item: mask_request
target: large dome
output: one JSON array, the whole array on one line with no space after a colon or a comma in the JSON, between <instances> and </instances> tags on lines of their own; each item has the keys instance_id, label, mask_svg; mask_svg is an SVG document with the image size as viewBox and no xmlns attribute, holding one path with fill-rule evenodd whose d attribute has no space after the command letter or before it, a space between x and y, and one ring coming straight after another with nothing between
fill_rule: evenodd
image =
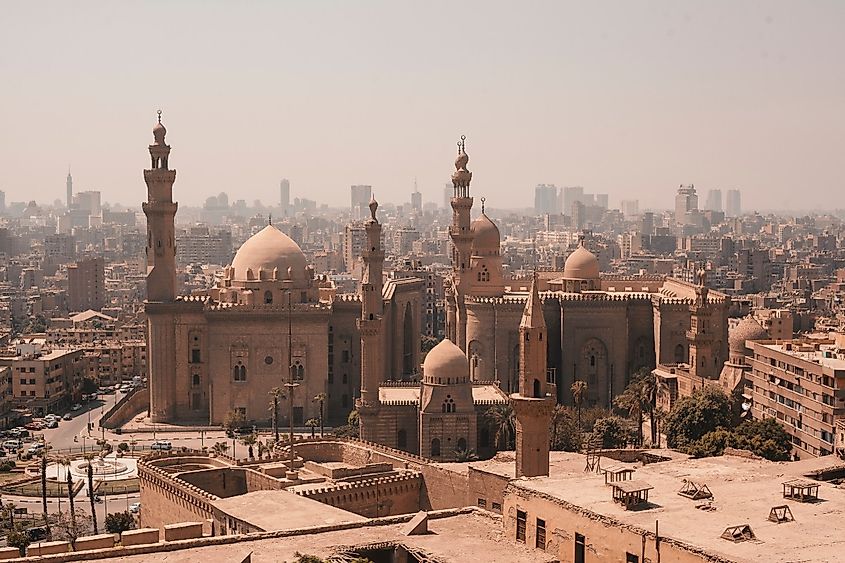
<instances>
[{"instance_id":1,"label":"large dome","mask_svg":"<svg viewBox=\"0 0 845 563\"><path fill-rule=\"evenodd\" d=\"M597 257L581 245L577 249L571 253L565 262L563 278L568 279L594 280L600 278L600 272L599 263Z\"/></svg>"},{"instance_id":2,"label":"large dome","mask_svg":"<svg viewBox=\"0 0 845 563\"><path fill-rule=\"evenodd\" d=\"M423 374L426 380L433 378L441 378L444 383L449 377L454 382L460 379L467 378L469 373L467 357L462 350L448 339L444 339L428 352L423 365Z\"/></svg>"},{"instance_id":3,"label":"large dome","mask_svg":"<svg viewBox=\"0 0 845 563\"><path fill-rule=\"evenodd\" d=\"M274 270L277 270L277 280L287 279L289 268L291 273L290 278L294 280L301 280L305 278L305 272L307 264L305 256L296 242L272 225L267 225L264 229L249 238L238 250L232 263L232 280L247 281L247 271L252 270L253 279L259 279L259 271L263 270L268 279L272 279Z\"/></svg>"},{"instance_id":4,"label":"large dome","mask_svg":"<svg viewBox=\"0 0 845 563\"><path fill-rule=\"evenodd\" d=\"M766 330L760 325L758 321L751 316L747 316L731 331L728 338L730 351L739 354L744 354L747 340L764 340L770 337Z\"/></svg>"},{"instance_id":5,"label":"large dome","mask_svg":"<svg viewBox=\"0 0 845 563\"><path fill-rule=\"evenodd\" d=\"M473 254L482 255L494 253L497 254L500 252L500 233L498 227L483 213L471 224L471 231L474 237L472 244Z\"/></svg>"}]
</instances>

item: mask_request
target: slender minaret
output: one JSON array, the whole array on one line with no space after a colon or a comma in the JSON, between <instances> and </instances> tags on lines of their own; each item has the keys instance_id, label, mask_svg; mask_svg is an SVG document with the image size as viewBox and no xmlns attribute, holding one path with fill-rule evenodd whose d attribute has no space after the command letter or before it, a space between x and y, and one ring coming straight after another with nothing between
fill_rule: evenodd
<instances>
[{"instance_id":1,"label":"slender minaret","mask_svg":"<svg viewBox=\"0 0 845 563\"><path fill-rule=\"evenodd\" d=\"M511 395L511 399L516 418L516 477L531 477L549 474L549 425L556 394L555 385L547 380L547 330L537 286L537 277L535 272L530 292L519 328L520 350L519 392Z\"/></svg>"},{"instance_id":2,"label":"slender minaret","mask_svg":"<svg viewBox=\"0 0 845 563\"><path fill-rule=\"evenodd\" d=\"M69 166L68 173L66 179L66 200L67 208L70 209L72 205L73 189L73 181L70 168Z\"/></svg>"},{"instance_id":3,"label":"slender minaret","mask_svg":"<svg viewBox=\"0 0 845 563\"><path fill-rule=\"evenodd\" d=\"M165 144L166 129L161 122L161 111L158 110L158 121L153 129L154 143L149 148L151 159L151 169L144 170L144 177L148 191L148 201L143 203L143 210L147 218L147 300L151 302L173 302L176 296L175 231L174 221L177 205L172 198L172 189L177 171L168 169L168 160L171 147Z\"/></svg>"},{"instance_id":4,"label":"slender minaret","mask_svg":"<svg viewBox=\"0 0 845 563\"><path fill-rule=\"evenodd\" d=\"M718 378L721 371L722 362L719 361L715 347L715 339L717 326L714 317L714 305L708 302L708 290L706 279L706 270L702 268L697 273L697 279L695 303L690 308L690 329L687 333L689 351L690 375L694 377L713 379Z\"/></svg>"},{"instance_id":5,"label":"slender minaret","mask_svg":"<svg viewBox=\"0 0 845 563\"><path fill-rule=\"evenodd\" d=\"M361 341L361 396L357 402L360 425L360 435L363 440L382 443L378 432L379 394L379 385L383 378L382 338L383 300L382 296L383 282L382 278L384 254L381 244L382 227L376 216L378 205L373 196L369 204L371 215L365 225L367 244L362 253L363 267L363 277L361 285L362 312L358 324Z\"/></svg>"},{"instance_id":6,"label":"slender minaret","mask_svg":"<svg viewBox=\"0 0 845 563\"><path fill-rule=\"evenodd\" d=\"M472 242L471 223L471 210L473 203L473 199L470 195L470 183L473 175L467 168L469 158L465 150L465 136L462 135L458 145L458 155L455 161L456 171L452 174L453 194L451 201L451 206L453 210L453 219L449 231L453 246L452 260L454 275L456 311L456 325L455 329L457 338L455 343L466 353L466 328L467 322L465 302L465 298L467 287L471 281L468 277L470 263Z\"/></svg>"}]
</instances>

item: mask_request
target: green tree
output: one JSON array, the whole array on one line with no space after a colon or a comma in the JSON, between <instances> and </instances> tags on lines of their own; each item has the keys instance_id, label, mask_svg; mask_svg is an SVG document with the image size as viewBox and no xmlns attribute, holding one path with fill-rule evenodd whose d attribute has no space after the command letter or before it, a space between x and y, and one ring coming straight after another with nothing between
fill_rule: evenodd
<instances>
[{"instance_id":1,"label":"green tree","mask_svg":"<svg viewBox=\"0 0 845 563\"><path fill-rule=\"evenodd\" d=\"M41 465L40 469L42 504L42 512L45 525L49 529L48 505L47 496L47 479L46 475L47 463L47 453L51 446L47 445L41 455Z\"/></svg>"},{"instance_id":2,"label":"green tree","mask_svg":"<svg viewBox=\"0 0 845 563\"><path fill-rule=\"evenodd\" d=\"M74 501L74 495L72 473L70 469L71 465L71 461L69 459L65 459L67 491L70 509L69 511L70 521L70 528L68 532L68 537L73 538L69 540L74 543L77 537L79 537L76 516L77 516Z\"/></svg>"},{"instance_id":3,"label":"green tree","mask_svg":"<svg viewBox=\"0 0 845 563\"><path fill-rule=\"evenodd\" d=\"M318 425L319 427L319 422L317 419L311 418L305 422L305 426L310 428L311 430L311 437L314 438L315 436L315 430Z\"/></svg>"},{"instance_id":4,"label":"green tree","mask_svg":"<svg viewBox=\"0 0 845 563\"><path fill-rule=\"evenodd\" d=\"M768 418L764 420L749 420L742 423L734 432L736 443L735 447L748 450L766 459L773 461L788 461L791 455L792 445L791 437L777 420L773 418Z\"/></svg>"},{"instance_id":5,"label":"green tree","mask_svg":"<svg viewBox=\"0 0 845 563\"><path fill-rule=\"evenodd\" d=\"M232 409L227 412L224 417L223 426L228 436L233 436L236 429L241 428L246 422L245 416L240 410Z\"/></svg>"},{"instance_id":6,"label":"green tree","mask_svg":"<svg viewBox=\"0 0 845 563\"><path fill-rule=\"evenodd\" d=\"M478 457L475 451L471 449L456 449L455 452L457 462L466 462L477 461Z\"/></svg>"},{"instance_id":7,"label":"green tree","mask_svg":"<svg viewBox=\"0 0 845 563\"><path fill-rule=\"evenodd\" d=\"M28 535L25 531L18 529L11 529L6 537L6 541L7 545L18 549L22 558L26 553L26 549L31 542Z\"/></svg>"},{"instance_id":8,"label":"green tree","mask_svg":"<svg viewBox=\"0 0 845 563\"><path fill-rule=\"evenodd\" d=\"M221 455L225 454L229 446L224 442L215 442L212 447L212 452L217 455Z\"/></svg>"},{"instance_id":9,"label":"green tree","mask_svg":"<svg viewBox=\"0 0 845 563\"><path fill-rule=\"evenodd\" d=\"M641 380L635 377L631 381L622 393L617 396L612 400L615 407L625 412L626 416L636 424L636 431L638 442L641 445L643 441L643 415L649 407L649 402Z\"/></svg>"},{"instance_id":10,"label":"green tree","mask_svg":"<svg viewBox=\"0 0 845 563\"><path fill-rule=\"evenodd\" d=\"M334 428L333 432L335 436L342 437L358 438L360 434L360 418L357 410L352 410L347 417L347 424Z\"/></svg>"},{"instance_id":11,"label":"green tree","mask_svg":"<svg viewBox=\"0 0 845 563\"><path fill-rule=\"evenodd\" d=\"M280 442L279 423L279 401L285 398L285 393L283 387L273 387L269 393L271 397L270 406L273 431L276 443Z\"/></svg>"},{"instance_id":12,"label":"green tree","mask_svg":"<svg viewBox=\"0 0 845 563\"><path fill-rule=\"evenodd\" d=\"M105 517L105 528L108 533L117 534L133 529L135 523L133 515L127 511L122 512L110 513Z\"/></svg>"},{"instance_id":13,"label":"green tree","mask_svg":"<svg viewBox=\"0 0 845 563\"><path fill-rule=\"evenodd\" d=\"M254 456L254 446L257 441L256 435L251 433L246 435L241 438L241 443L248 447L248 458L253 460Z\"/></svg>"},{"instance_id":14,"label":"green tree","mask_svg":"<svg viewBox=\"0 0 845 563\"><path fill-rule=\"evenodd\" d=\"M327 393L320 393L315 396L313 400L319 403L319 421L320 433L321 439L324 435L324 405L327 398Z\"/></svg>"},{"instance_id":15,"label":"green tree","mask_svg":"<svg viewBox=\"0 0 845 563\"><path fill-rule=\"evenodd\" d=\"M581 438L572 408L562 405L555 405L550 422L550 449L558 451L578 451L581 446Z\"/></svg>"},{"instance_id":16,"label":"green tree","mask_svg":"<svg viewBox=\"0 0 845 563\"><path fill-rule=\"evenodd\" d=\"M616 415L596 420L593 430L593 435L600 437L603 448L617 448L625 446L627 442L629 431L624 420Z\"/></svg>"},{"instance_id":17,"label":"green tree","mask_svg":"<svg viewBox=\"0 0 845 563\"><path fill-rule=\"evenodd\" d=\"M511 404L491 406L486 412L484 416L494 433L494 441L498 450L509 450L514 449L515 431L515 416L513 408Z\"/></svg>"},{"instance_id":18,"label":"green tree","mask_svg":"<svg viewBox=\"0 0 845 563\"><path fill-rule=\"evenodd\" d=\"M643 368L638 371L636 376L639 381L642 388L642 392L646 399L646 408L645 412L649 414L651 439L652 445L660 446L659 435L659 428L658 424L660 418L657 406L658 397L668 389L662 377L647 368Z\"/></svg>"},{"instance_id":19,"label":"green tree","mask_svg":"<svg viewBox=\"0 0 845 563\"><path fill-rule=\"evenodd\" d=\"M588 390L588 385L586 381L577 380L571 385L570 389L577 412L577 425L580 432L582 430L581 417L581 413L582 405Z\"/></svg>"},{"instance_id":20,"label":"green tree","mask_svg":"<svg viewBox=\"0 0 845 563\"><path fill-rule=\"evenodd\" d=\"M664 426L668 447L683 450L708 433L720 428L731 428L731 409L729 399L722 389L713 385L709 385L695 391L691 396L679 399L667 416Z\"/></svg>"}]
</instances>

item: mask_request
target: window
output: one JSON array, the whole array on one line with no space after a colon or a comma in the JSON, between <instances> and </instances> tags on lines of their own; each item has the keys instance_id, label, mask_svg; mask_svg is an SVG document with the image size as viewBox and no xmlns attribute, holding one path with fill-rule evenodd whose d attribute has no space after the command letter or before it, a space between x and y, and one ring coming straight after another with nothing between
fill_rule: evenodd
<instances>
[{"instance_id":1,"label":"window","mask_svg":"<svg viewBox=\"0 0 845 563\"><path fill-rule=\"evenodd\" d=\"M264 361L266 365L270 365L272 364L274 360L273 357L268 355L264 359Z\"/></svg>"},{"instance_id":2,"label":"window","mask_svg":"<svg viewBox=\"0 0 845 563\"><path fill-rule=\"evenodd\" d=\"M431 457L440 457L441 453L440 441L437 437L431 440Z\"/></svg>"},{"instance_id":3,"label":"window","mask_svg":"<svg viewBox=\"0 0 845 563\"><path fill-rule=\"evenodd\" d=\"M397 446L399 449L403 449L407 447L407 433L405 429L399 429L397 436Z\"/></svg>"},{"instance_id":4,"label":"window","mask_svg":"<svg viewBox=\"0 0 845 563\"><path fill-rule=\"evenodd\" d=\"M517 510L516 537L516 541L520 542L525 543L526 539L526 527L527 515L525 511Z\"/></svg>"},{"instance_id":5,"label":"window","mask_svg":"<svg viewBox=\"0 0 845 563\"><path fill-rule=\"evenodd\" d=\"M545 550L546 546L546 533L545 520L537 518L536 521L536 541L535 546L539 549Z\"/></svg>"},{"instance_id":6,"label":"window","mask_svg":"<svg viewBox=\"0 0 845 563\"><path fill-rule=\"evenodd\" d=\"M198 374L193 374L192 379L192 385L195 386L195 387L200 385L200 375Z\"/></svg>"},{"instance_id":7,"label":"window","mask_svg":"<svg viewBox=\"0 0 845 563\"><path fill-rule=\"evenodd\" d=\"M467 443L465 438L462 437L457 440L457 445L456 450L461 451L467 451Z\"/></svg>"},{"instance_id":8,"label":"window","mask_svg":"<svg viewBox=\"0 0 845 563\"><path fill-rule=\"evenodd\" d=\"M349 363L350 359L350 354L349 350L343 350L342 353L342 362L345 363Z\"/></svg>"},{"instance_id":9,"label":"window","mask_svg":"<svg viewBox=\"0 0 845 563\"><path fill-rule=\"evenodd\" d=\"M238 411L245 419L247 412L246 407L237 407L235 410Z\"/></svg>"},{"instance_id":10,"label":"window","mask_svg":"<svg viewBox=\"0 0 845 563\"><path fill-rule=\"evenodd\" d=\"M478 498L477 501L477 506L482 508L486 508L487 507L487 503L486 499L482 498Z\"/></svg>"},{"instance_id":11,"label":"window","mask_svg":"<svg viewBox=\"0 0 845 563\"><path fill-rule=\"evenodd\" d=\"M334 377L333 373L330 368L327 376L328 384L333 384L334 382Z\"/></svg>"},{"instance_id":12,"label":"window","mask_svg":"<svg viewBox=\"0 0 845 563\"><path fill-rule=\"evenodd\" d=\"M585 538L582 534L576 533L575 536L575 546L574 563L585 563Z\"/></svg>"},{"instance_id":13,"label":"window","mask_svg":"<svg viewBox=\"0 0 845 563\"><path fill-rule=\"evenodd\" d=\"M240 360L233 367L233 380L237 382L241 382L246 381L246 368Z\"/></svg>"},{"instance_id":14,"label":"window","mask_svg":"<svg viewBox=\"0 0 845 563\"><path fill-rule=\"evenodd\" d=\"M268 290L264 292L264 304L272 304L273 302L273 295L271 291Z\"/></svg>"},{"instance_id":15,"label":"window","mask_svg":"<svg viewBox=\"0 0 845 563\"><path fill-rule=\"evenodd\" d=\"M201 361L201 357L200 350L198 349L192 349L191 352L191 356L190 363L200 363Z\"/></svg>"},{"instance_id":16,"label":"window","mask_svg":"<svg viewBox=\"0 0 845 563\"><path fill-rule=\"evenodd\" d=\"M626 563L639 563L639 556L636 555L628 552L626 552Z\"/></svg>"},{"instance_id":17,"label":"window","mask_svg":"<svg viewBox=\"0 0 845 563\"><path fill-rule=\"evenodd\" d=\"M343 375L342 373L342 382L343 384L347 384L348 382L348 376L345 372Z\"/></svg>"},{"instance_id":18,"label":"window","mask_svg":"<svg viewBox=\"0 0 845 563\"><path fill-rule=\"evenodd\" d=\"M492 502L492 509L495 511L501 511L501 503L495 502L496 501Z\"/></svg>"},{"instance_id":19,"label":"window","mask_svg":"<svg viewBox=\"0 0 845 563\"><path fill-rule=\"evenodd\" d=\"M595 367L596 363L596 359L595 355L591 355L590 358L590 365L591 367Z\"/></svg>"}]
</instances>

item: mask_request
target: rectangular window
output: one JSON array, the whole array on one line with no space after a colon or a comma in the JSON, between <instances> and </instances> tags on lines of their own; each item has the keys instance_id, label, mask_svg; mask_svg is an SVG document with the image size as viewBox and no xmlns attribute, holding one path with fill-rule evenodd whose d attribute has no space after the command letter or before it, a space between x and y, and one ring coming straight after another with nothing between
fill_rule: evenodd
<instances>
[{"instance_id":1,"label":"rectangular window","mask_svg":"<svg viewBox=\"0 0 845 563\"><path fill-rule=\"evenodd\" d=\"M639 563L639 556L626 552L626 563Z\"/></svg>"},{"instance_id":2,"label":"rectangular window","mask_svg":"<svg viewBox=\"0 0 845 563\"><path fill-rule=\"evenodd\" d=\"M345 363L349 363L350 359L350 354L349 350L343 350L342 353L342 362Z\"/></svg>"},{"instance_id":3,"label":"rectangular window","mask_svg":"<svg viewBox=\"0 0 845 563\"><path fill-rule=\"evenodd\" d=\"M294 424L298 425L302 425L304 422L303 407L293 406L293 414Z\"/></svg>"},{"instance_id":4,"label":"rectangular window","mask_svg":"<svg viewBox=\"0 0 845 563\"><path fill-rule=\"evenodd\" d=\"M517 510L516 538L516 541L520 542L525 543L526 539L526 528L527 514L523 511Z\"/></svg>"},{"instance_id":5,"label":"rectangular window","mask_svg":"<svg viewBox=\"0 0 845 563\"><path fill-rule=\"evenodd\" d=\"M20 380L20 384L23 385L27 384L27 379L23 378L21 379Z\"/></svg>"},{"instance_id":6,"label":"rectangular window","mask_svg":"<svg viewBox=\"0 0 845 563\"><path fill-rule=\"evenodd\" d=\"M576 533L575 536L575 544L574 563L585 563L585 538L582 534Z\"/></svg>"},{"instance_id":7,"label":"rectangular window","mask_svg":"<svg viewBox=\"0 0 845 563\"><path fill-rule=\"evenodd\" d=\"M477 501L477 506L482 508L486 508L487 507L487 503L486 499L482 498L478 498Z\"/></svg>"},{"instance_id":8,"label":"rectangular window","mask_svg":"<svg viewBox=\"0 0 845 563\"><path fill-rule=\"evenodd\" d=\"M494 501L492 504L492 508L494 511L498 511L501 512L501 504L499 503Z\"/></svg>"},{"instance_id":9,"label":"rectangular window","mask_svg":"<svg viewBox=\"0 0 845 563\"><path fill-rule=\"evenodd\" d=\"M546 534L545 521L542 519L536 518L536 547L539 549L545 550L546 544Z\"/></svg>"},{"instance_id":10,"label":"rectangular window","mask_svg":"<svg viewBox=\"0 0 845 563\"><path fill-rule=\"evenodd\" d=\"M36 380L33 378L32 377L29 381L29 384L32 385L36 384Z\"/></svg>"},{"instance_id":11,"label":"rectangular window","mask_svg":"<svg viewBox=\"0 0 845 563\"><path fill-rule=\"evenodd\" d=\"M195 386L199 386L200 384L200 375L196 374L193 374L192 379L192 385Z\"/></svg>"},{"instance_id":12,"label":"rectangular window","mask_svg":"<svg viewBox=\"0 0 845 563\"><path fill-rule=\"evenodd\" d=\"M333 384L334 379L333 374L334 373L330 370L329 370L327 378L328 380L328 384Z\"/></svg>"},{"instance_id":13,"label":"rectangular window","mask_svg":"<svg viewBox=\"0 0 845 563\"><path fill-rule=\"evenodd\" d=\"M192 349L191 352L191 358L190 362L195 364L201 362L201 358L200 351L199 349Z\"/></svg>"}]
</instances>

